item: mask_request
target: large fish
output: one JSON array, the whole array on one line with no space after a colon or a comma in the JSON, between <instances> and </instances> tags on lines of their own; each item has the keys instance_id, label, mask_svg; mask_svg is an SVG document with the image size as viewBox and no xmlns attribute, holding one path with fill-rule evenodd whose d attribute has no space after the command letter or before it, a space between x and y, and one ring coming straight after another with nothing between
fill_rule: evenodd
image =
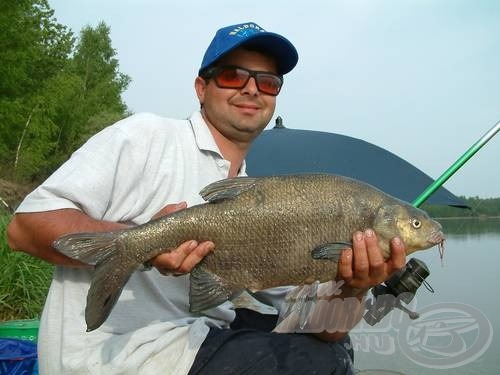
<instances>
[{"instance_id":1,"label":"large fish","mask_svg":"<svg viewBox=\"0 0 500 375\"><path fill-rule=\"evenodd\" d=\"M197 205L132 228L104 233L77 233L63 236L53 243L55 248L70 257L96 266L88 294L85 314L88 331L96 329L105 321L130 276L141 264L158 255L171 250L188 240L213 241L216 248L190 274L190 311L199 312L214 307L230 299L243 290L255 291L282 285L301 285L332 280L337 273L337 262L342 249L351 245L352 236L355 231L373 227L378 237L379 245L387 259L390 255L389 240L399 235L404 242L407 254L442 243L444 239L441 226L424 212L369 185L353 179L334 175L312 174L256 178L242 177L218 181L205 187L200 194L208 203Z\"/></svg>"}]
</instances>

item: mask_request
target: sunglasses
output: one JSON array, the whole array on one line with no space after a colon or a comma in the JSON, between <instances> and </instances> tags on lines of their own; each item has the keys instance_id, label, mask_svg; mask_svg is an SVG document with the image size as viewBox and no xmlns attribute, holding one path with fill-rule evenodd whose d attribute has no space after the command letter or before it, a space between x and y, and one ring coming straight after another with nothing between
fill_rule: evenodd
<instances>
[{"instance_id":1,"label":"sunglasses","mask_svg":"<svg viewBox=\"0 0 500 375\"><path fill-rule=\"evenodd\" d=\"M266 94L274 96L278 95L283 84L283 77L268 72L254 71L236 66L220 66L207 69L201 76L205 79L213 78L216 84L219 88L240 89L246 86L251 77L255 78L256 85L259 91Z\"/></svg>"}]
</instances>

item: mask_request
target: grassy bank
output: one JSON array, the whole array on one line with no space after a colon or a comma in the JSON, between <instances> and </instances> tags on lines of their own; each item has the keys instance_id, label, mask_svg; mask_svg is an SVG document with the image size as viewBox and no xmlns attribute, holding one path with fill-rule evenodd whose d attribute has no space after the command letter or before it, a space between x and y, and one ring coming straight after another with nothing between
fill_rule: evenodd
<instances>
[{"instance_id":1,"label":"grassy bank","mask_svg":"<svg viewBox=\"0 0 500 375\"><path fill-rule=\"evenodd\" d=\"M47 263L20 252L14 252L8 248L6 241L6 228L11 216L7 214L0 214L0 257L2 266L0 274L0 321L15 319L36 319L40 316L50 283L52 276L53 266Z\"/></svg>"}]
</instances>

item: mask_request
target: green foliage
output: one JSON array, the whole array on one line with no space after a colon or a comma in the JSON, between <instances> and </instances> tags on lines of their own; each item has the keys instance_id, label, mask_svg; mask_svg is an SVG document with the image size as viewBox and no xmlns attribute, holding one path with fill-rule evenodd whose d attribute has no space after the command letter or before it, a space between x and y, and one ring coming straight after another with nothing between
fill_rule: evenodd
<instances>
[{"instance_id":1,"label":"green foliage","mask_svg":"<svg viewBox=\"0 0 500 375\"><path fill-rule=\"evenodd\" d=\"M30 256L23 253L14 252L7 247L5 231L7 225L10 220L10 215L4 215L0 217L0 259L2 259L2 271L0 274L0 321L15 319L36 319L40 317L43 306L52 277L53 266L47 263Z\"/></svg>"},{"instance_id":2,"label":"green foliage","mask_svg":"<svg viewBox=\"0 0 500 375\"><path fill-rule=\"evenodd\" d=\"M451 234L462 237L475 236L497 233L499 232L500 224L500 217L491 218L475 217L462 217L460 218L440 218L439 221L442 224L444 232L447 235Z\"/></svg>"},{"instance_id":3,"label":"green foliage","mask_svg":"<svg viewBox=\"0 0 500 375\"><path fill-rule=\"evenodd\" d=\"M40 83L64 67L74 42L71 32L64 26L57 23L53 20L53 13L46 0L21 0L17 1L2 1L0 8L0 62L0 77L1 97L18 98L35 91L40 87Z\"/></svg>"},{"instance_id":4,"label":"green foliage","mask_svg":"<svg viewBox=\"0 0 500 375\"><path fill-rule=\"evenodd\" d=\"M121 96L131 79L120 72L116 52L112 47L109 27L102 23L94 28L87 26L80 32L78 40L73 36L73 32L56 20L47 0L0 0L0 178L23 183L40 180L46 177L91 135L128 114ZM23 253L12 252L6 245L5 230L10 217L2 206L0 212L0 257L2 261L2 272L0 276L0 320L37 318L41 311L50 282L53 266Z\"/></svg>"},{"instance_id":5,"label":"green foliage","mask_svg":"<svg viewBox=\"0 0 500 375\"><path fill-rule=\"evenodd\" d=\"M17 182L39 180L48 175L91 135L118 119L127 116L127 109L120 96L130 83L129 77L119 72L116 51L111 47L110 30L103 22L94 28L87 26L81 31L77 42L72 33L66 26L59 24L53 16L54 12L46 0L0 1L0 176Z\"/></svg>"},{"instance_id":6,"label":"green foliage","mask_svg":"<svg viewBox=\"0 0 500 375\"><path fill-rule=\"evenodd\" d=\"M430 216L435 217L500 217L500 198L488 198L484 199L477 197L471 197L467 198L462 196L461 198L471 209L465 209L447 206L430 205L426 204L422 205L422 209L428 212Z\"/></svg>"},{"instance_id":7,"label":"green foliage","mask_svg":"<svg viewBox=\"0 0 500 375\"><path fill-rule=\"evenodd\" d=\"M72 74L79 79L79 85L72 103L77 110L73 115L72 121L64 121L59 138L59 149L68 153L80 146L91 135L100 130L110 122L104 122L96 123L96 119L109 119L114 120L122 118L126 115L127 109L121 98L121 94L129 85L131 79L118 71L118 61L115 57L116 51L111 47L110 28L101 22L96 28L86 27L81 30L79 41L69 68Z\"/></svg>"}]
</instances>

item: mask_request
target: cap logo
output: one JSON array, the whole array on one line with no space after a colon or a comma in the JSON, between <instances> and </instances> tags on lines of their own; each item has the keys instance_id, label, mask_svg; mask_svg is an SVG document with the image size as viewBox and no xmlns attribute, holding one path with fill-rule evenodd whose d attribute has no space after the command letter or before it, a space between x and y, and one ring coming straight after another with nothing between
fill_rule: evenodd
<instances>
[{"instance_id":1,"label":"cap logo","mask_svg":"<svg viewBox=\"0 0 500 375\"><path fill-rule=\"evenodd\" d=\"M277 63L277 69L280 74L285 74L292 70L297 63L298 59L298 55L294 46L284 37L278 34L271 32L267 32L265 29L253 22L247 21L248 22L228 26L218 29L204 54L200 68L198 72L201 73L208 67L214 65L220 58L236 48L241 47L244 43L248 43L255 48L261 48L264 53L272 55Z\"/></svg>"},{"instance_id":2,"label":"cap logo","mask_svg":"<svg viewBox=\"0 0 500 375\"><path fill-rule=\"evenodd\" d=\"M244 24L240 25L229 32L229 35L234 36L243 37L243 38L259 32L265 32L265 30L256 24L251 23L249 24Z\"/></svg>"}]
</instances>

